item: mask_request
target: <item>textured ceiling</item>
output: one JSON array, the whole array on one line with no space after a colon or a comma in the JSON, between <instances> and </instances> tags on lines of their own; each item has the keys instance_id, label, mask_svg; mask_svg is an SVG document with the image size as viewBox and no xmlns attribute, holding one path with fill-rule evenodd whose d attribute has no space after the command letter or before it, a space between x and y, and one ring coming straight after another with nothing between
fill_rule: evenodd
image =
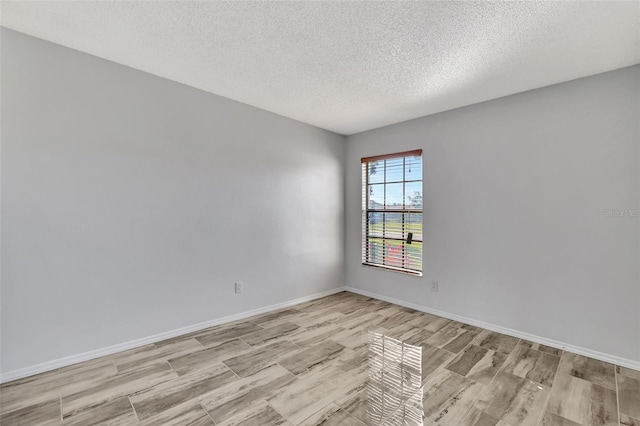
<instances>
[{"instance_id":1,"label":"textured ceiling","mask_svg":"<svg viewBox=\"0 0 640 426\"><path fill-rule=\"evenodd\" d=\"M167 2L3 1L0 7L2 26L47 40L343 134L354 133L515 93L635 64L640 62L640 2L232 2L181 1Z\"/></svg>"}]
</instances>

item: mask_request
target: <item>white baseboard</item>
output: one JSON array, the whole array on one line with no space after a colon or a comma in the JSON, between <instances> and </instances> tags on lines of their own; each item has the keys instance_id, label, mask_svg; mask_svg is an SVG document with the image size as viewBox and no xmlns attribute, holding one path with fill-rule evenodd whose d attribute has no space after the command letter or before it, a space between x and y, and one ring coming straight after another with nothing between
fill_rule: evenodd
<instances>
[{"instance_id":1,"label":"white baseboard","mask_svg":"<svg viewBox=\"0 0 640 426\"><path fill-rule=\"evenodd\" d=\"M4 383L18 379L53 370L126 350L142 346L185 334L205 329L210 327L227 323L247 318L252 316L287 307L297 304L328 296L345 290L344 286L327 291L280 303L232 315L207 321L158 334L110 346L66 357L3 373L0 377L0 383Z\"/></svg>"},{"instance_id":2,"label":"white baseboard","mask_svg":"<svg viewBox=\"0 0 640 426\"><path fill-rule=\"evenodd\" d=\"M256 315L335 294L343 291L347 291L446 318L537 343L553 347L625 367L640 370L640 362L608 354L550 339L457 315L378 294L348 286L333 289L323 292L284 302L188 326L158 334L66 357L3 373L0 377L0 383L4 383L18 379L53 370L130 349L215 326L247 318Z\"/></svg>"},{"instance_id":3,"label":"white baseboard","mask_svg":"<svg viewBox=\"0 0 640 426\"><path fill-rule=\"evenodd\" d=\"M476 320L462 316L442 311L393 298L370 292L356 288L347 286L344 290L354 293L384 301L456 321L519 338L556 348L577 354L582 355L621 366L631 368L636 370L640 370L640 362L601 352L582 347L577 346L508 328Z\"/></svg>"}]
</instances>

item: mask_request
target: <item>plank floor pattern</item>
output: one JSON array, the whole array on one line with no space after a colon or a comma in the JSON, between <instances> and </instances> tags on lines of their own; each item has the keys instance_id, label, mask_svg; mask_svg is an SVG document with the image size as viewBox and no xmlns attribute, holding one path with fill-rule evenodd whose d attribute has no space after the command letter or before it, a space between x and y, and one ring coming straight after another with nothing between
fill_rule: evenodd
<instances>
[{"instance_id":1,"label":"plank floor pattern","mask_svg":"<svg viewBox=\"0 0 640 426\"><path fill-rule=\"evenodd\" d=\"M83 425L98 424L121 425L367 425L366 400L368 329L422 347L424 425L479 426L541 426L609 425L640 426L640 372L350 293L340 293L328 297L93 360L5 384L0 387L0 425Z\"/></svg>"}]
</instances>

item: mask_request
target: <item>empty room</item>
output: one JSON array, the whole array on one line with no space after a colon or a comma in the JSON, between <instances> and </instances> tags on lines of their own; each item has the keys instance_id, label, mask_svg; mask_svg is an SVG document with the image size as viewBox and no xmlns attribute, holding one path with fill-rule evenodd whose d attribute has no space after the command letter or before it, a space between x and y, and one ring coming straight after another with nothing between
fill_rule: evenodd
<instances>
[{"instance_id":1,"label":"empty room","mask_svg":"<svg viewBox=\"0 0 640 426\"><path fill-rule=\"evenodd\" d=\"M402 426L640 426L640 1L1 1L0 6L0 425Z\"/></svg>"}]
</instances>

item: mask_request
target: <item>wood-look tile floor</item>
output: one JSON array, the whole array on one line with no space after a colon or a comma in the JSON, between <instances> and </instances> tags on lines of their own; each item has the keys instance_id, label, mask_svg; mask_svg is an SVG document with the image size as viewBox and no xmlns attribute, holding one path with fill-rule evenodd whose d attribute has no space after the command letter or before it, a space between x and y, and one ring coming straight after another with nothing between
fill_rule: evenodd
<instances>
[{"instance_id":1,"label":"wood-look tile floor","mask_svg":"<svg viewBox=\"0 0 640 426\"><path fill-rule=\"evenodd\" d=\"M344 292L321 299L71 366L5 384L0 387L0 425L85 425L98 424L121 425L367 425L368 330L376 331L422 348L422 364L424 424L428 426L546 426L605 425L640 426L640 372L354 294Z\"/></svg>"}]
</instances>

